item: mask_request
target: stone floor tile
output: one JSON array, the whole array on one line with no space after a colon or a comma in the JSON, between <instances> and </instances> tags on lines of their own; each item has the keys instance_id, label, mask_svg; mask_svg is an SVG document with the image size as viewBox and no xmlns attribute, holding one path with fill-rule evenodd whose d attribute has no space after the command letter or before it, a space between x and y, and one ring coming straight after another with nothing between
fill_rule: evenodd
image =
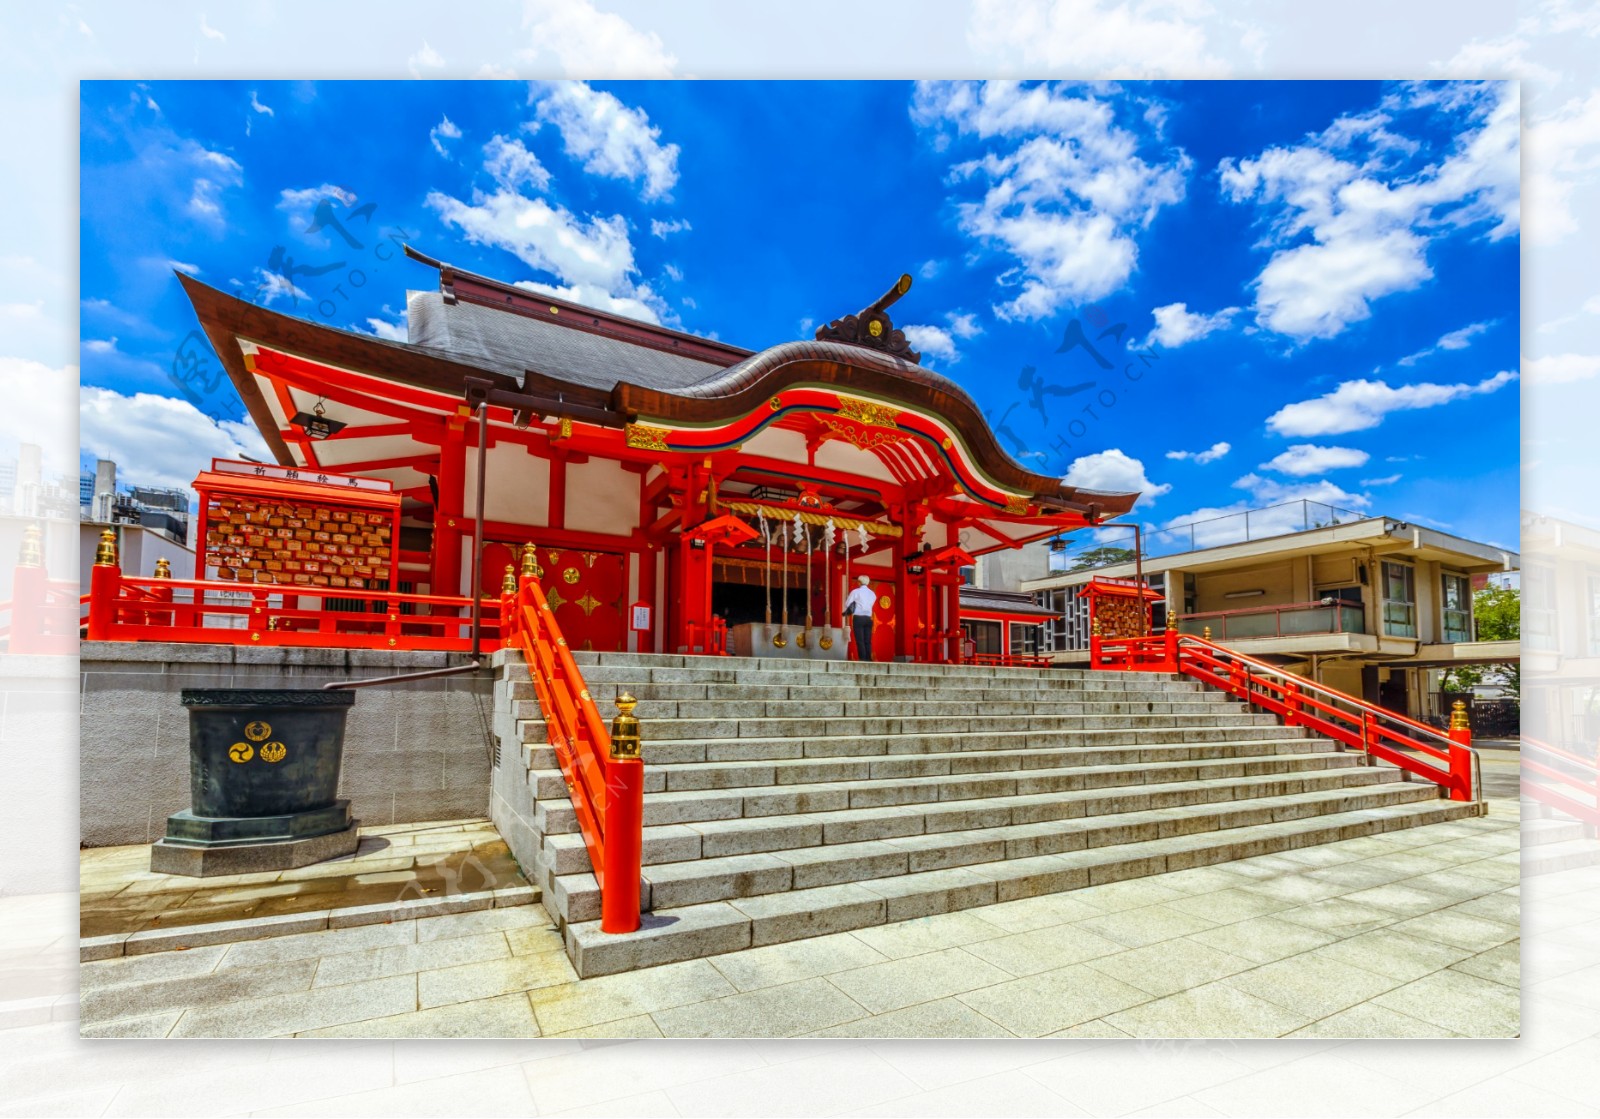
<instances>
[{"instance_id":1,"label":"stone floor tile","mask_svg":"<svg viewBox=\"0 0 1600 1119\"><path fill-rule=\"evenodd\" d=\"M219 970L284 962L373 948L415 943L418 921L404 921L391 924L376 924L237 943L230 945L218 966Z\"/></svg>"},{"instance_id":2,"label":"stone floor tile","mask_svg":"<svg viewBox=\"0 0 1600 1119\"><path fill-rule=\"evenodd\" d=\"M1216 922L1171 908L1163 903L1122 910L1077 922L1074 927L1096 933L1130 947L1137 947L1199 932L1215 926Z\"/></svg>"},{"instance_id":3,"label":"stone floor tile","mask_svg":"<svg viewBox=\"0 0 1600 1119\"><path fill-rule=\"evenodd\" d=\"M1264 964L1332 943L1337 939L1336 935L1267 916L1211 928L1183 938L1245 959L1256 964Z\"/></svg>"},{"instance_id":4,"label":"stone floor tile","mask_svg":"<svg viewBox=\"0 0 1600 1119\"><path fill-rule=\"evenodd\" d=\"M1448 1038L1461 1036L1444 1028L1380 1006L1371 1002L1363 1002L1317 1020L1286 1036L1296 1038Z\"/></svg>"},{"instance_id":5,"label":"stone floor tile","mask_svg":"<svg viewBox=\"0 0 1600 1119\"><path fill-rule=\"evenodd\" d=\"M1467 900L1458 902L1451 907L1452 911L1482 918L1520 926L1521 920L1521 900L1519 896L1502 890Z\"/></svg>"},{"instance_id":6,"label":"stone floor tile","mask_svg":"<svg viewBox=\"0 0 1600 1119\"><path fill-rule=\"evenodd\" d=\"M968 945L967 950L973 955L1014 975L1027 975L1071 965L1124 950L1126 946L1122 943L1075 925L1062 925L1004 936Z\"/></svg>"},{"instance_id":7,"label":"stone floor tile","mask_svg":"<svg viewBox=\"0 0 1600 1119\"><path fill-rule=\"evenodd\" d=\"M1040 1037L1082 1022L1109 1016L1116 1011L1150 1000L1148 993L1080 964L999 984L958 996L962 1002L1013 1033L1026 1037Z\"/></svg>"},{"instance_id":8,"label":"stone floor tile","mask_svg":"<svg viewBox=\"0 0 1600 1119\"><path fill-rule=\"evenodd\" d=\"M665 1037L698 1038L793 1037L866 1016L869 1012L824 978L815 978L775 987L770 987L655 1012L651 1015Z\"/></svg>"},{"instance_id":9,"label":"stone floor tile","mask_svg":"<svg viewBox=\"0 0 1600 1119\"><path fill-rule=\"evenodd\" d=\"M1521 980L1521 941L1517 940L1505 943L1450 965L1451 969L1506 985L1514 988L1519 987Z\"/></svg>"},{"instance_id":10,"label":"stone floor tile","mask_svg":"<svg viewBox=\"0 0 1600 1119\"><path fill-rule=\"evenodd\" d=\"M609 1022L568 1031L553 1036L564 1038L598 1038L627 1039L638 1038L659 1038L664 1036L648 1013Z\"/></svg>"},{"instance_id":11,"label":"stone floor tile","mask_svg":"<svg viewBox=\"0 0 1600 1119\"><path fill-rule=\"evenodd\" d=\"M1130 1035L1112 1026L1103 1020L1098 1019L1082 1023L1045 1036L1058 1039L1064 1038L1121 1040L1130 1038Z\"/></svg>"},{"instance_id":12,"label":"stone floor tile","mask_svg":"<svg viewBox=\"0 0 1600 1119\"><path fill-rule=\"evenodd\" d=\"M211 973L229 949L229 945L217 945L180 952L154 953L131 957L119 957L80 965L77 978L80 991L90 991L103 987L178 978L191 978Z\"/></svg>"},{"instance_id":13,"label":"stone floor tile","mask_svg":"<svg viewBox=\"0 0 1600 1119\"><path fill-rule=\"evenodd\" d=\"M1002 930L975 913L966 910L917 918L856 930L850 934L887 958L898 958L989 939L1005 934ZM984 912L997 907L983 907Z\"/></svg>"},{"instance_id":14,"label":"stone floor tile","mask_svg":"<svg viewBox=\"0 0 1600 1119\"><path fill-rule=\"evenodd\" d=\"M932 1001L1010 980L1014 975L957 947L831 974L828 980L874 1015L919 1003Z\"/></svg>"},{"instance_id":15,"label":"stone floor tile","mask_svg":"<svg viewBox=\"0 0 1600 1119\"><path fill-rule=\"evenodd\" d=\"M563 953L544 953L539 955L502 958L418 972L416 976L419 1008L424 1009L460 1002L467 1002L518 991L527 992L575 982L578 976Z\"/></svg>"},{"instance_id":16,"label":"stone floor tile","mask_svg":"<svg viewBox=\"0 0 1600 1119\"><path fill-rule=\"evenodd\" d=\"M1520 994L1516 989L1447 968L1373 998L1377 1004L1446 1028L1468 1037L1501 1038L1516 1036L1520 1030Z\"/></svg>"},{"instance_id":17,"label":"stone floor tile","mask_svg":"<svg viewBox=\"0 0 1600 1119\"><path fill-rule=\"evenodd\" d=\"M1150 878L1123 881L1088 887L1073 893L1075 899L1086 903L1105 913L1147 906L1175 899L1184 895L1181 891L1169 888Z\"/></svg>"},{"instance_id":18,"label":"stone floor tile","mask_svg":"<svg viewBox=\"0 0 1600 1119\"><path fill-rule=\"evenodd\" d=\"M1107 1015L1108 1023L1138 1038L1241 1038L1282 1036L1308 1023L1309 1017L1261 999L1221 982L1213 982Z\"/></svg>"},{"instance_id":19,"label":"stone floor tile","mask_svg":"<svg viewBox=\"0 0 1600 1119\"><path fill-rule=\"evenodd\" d=\"M540 904L524 906L494 908L427 918L417 923L417 942L423 943L433 940L493 931L509 932L514 930L534 928L548 928L550 923L549 915Z\"/></svg>"},{"instance_id":20,"label":"stone floor tile","mask_svg":"<svg viewBox=\"0 0 1600 1119\"><path fill-rule=\"evenodd\" d=\"M1390 927L1337 941L1316 951L1318 955L1400 981L1409 982L1455 963L1472 955L1468 950L1407 935Z\"/></svg>"},{"instance_id":21,"label":"stone floor tile","mask_svg":"<svg viewBox=\"0 0 1600 1119\"><path fill-rule=\"evenodd\" d=\"M887 957L849 932L790 942L711 957L710 962L739 992L783 984L886 961Z\"/></svg>"},{"instance_id":22,"label":"stone floor tile","mask_svg":"<svg viewBox=\"0 0 1600 1119\"><path fill-rule=\"evenodd\" d=\"M565 951L564 943L560 933L553 927L547 924L542 926L535 924L524 927L505 929L504 934L512 955L523 955L538 954L549 951Z\"/></svg>"},{"instance_id":23,"label":"stone floor tile","mask_svg":"<svg viewBox=\"0 0 1600 1119\"><path fill-rule=\"evenodd\" d=\"M300 1032L299 1037L383 1038L533 1038L541 1036L527 996L519 993L441 1006L379 1018Z\"/></svg>"},{"instance_id":24,"label":"stone floor tile","mask_svg":"<svg viewBox=\"0 0 1600 1119\"><path fill-rule=\"evenodd\" d=\"M1047 894L985 906L967 912L985 922L1006 932L1022 932L1067 923L1102 914L1106 911L1080 896L1087 891L1078 890L1056 894Z\"/></svg>"},{"instance_id":25,"label":"stone floor tile","mask_svg":"<svg viewBox=\"0 0 1600 1119\"><path fill-rule=\"evenodd\" d=\"M1517 938L1520 930L1515 926L1448 911L1437 911L1400 922L1392 926L1395 931L1423 939L1435 941L1480 952Z\"/></svg>"},{"instance_id":26,"label":"stone floor tile","mask_svg":"<svg viewBox=\"0 0 1600 1119\"><path fill-rule=\"evenodd\" d=\"M542 1030L547 1036L736 993L733 987L708 960L693 960L626 973L605 976L533 991L529 996Z\"/></svg>"},{"instance_id":27,"label":"stone floor tile","mask_svg":"<svg viewBox=\"0 0 1600 1119\"><path fill-rule=\"evenodd\" d=\"M1357 1004L1400 985L1401 981L1349 965L1320 954L1322 950L1318 949L1230 976L1222 980L1227 985L1315 1020Z\"/></svg>"},{"instance_id":28,"label":"stone floor tile","mask_svg":"<svg viewBox=\"0 0 1600 1119\"><path fill-rule=\"evenodd\" d=\"M401 976L231 1003L223 1006L188 1010L178 1021L170 1037L261 1037L282 1036L328 1026L396 1015L417 1009L415 976Z\"/></svg>"},{"instance_id":29,"label":"stone floor tile","mask_svg":"<svg viewBox=\"0 0 1600 1119\"><path fill-rule=\"evenodd\" d=\"M1191 938L1179 938L1088 960L1088 966L1148 992L1153 996L1164 996L1247 970L1255 966L1252 961L1205 945Z\"/></svg>"},{"instance_id":30,"label":"stone floor tile","mask_svg":"<svg viewBox=\"0 0 1600 1119\"><path fill-rule=\"evenodd\" d=\"M943 998L861 1018L851 1022L817 1031L806 1036L821 1038L1011 1038L1016 1036L954 998Z\"/></svg>"},{"instance_id":31,"label":"stone floor tile","mask_svg":"<svg viewBox=\"0 0 1600 1119\"><path fill-rule=\"evenodd\" d=\"M81 1025L80 1036L84 1038L162 1038L166 1037L183 1013L183 1009L174 1009L155 1014L110 1020L105 1022Z\"/></svg>"},{"instance_id":32,"label":"stone floor tile","mask_svg":"<svg viewBox=\"0 0 1600 1119\"><path fill-rule=\"evenodd\" d=\"M1297 901L1267 895L1244 888L1235 888L1206 893L1198 893L1164 903L1167 908L1201 918L1214 923L1225 924L1270 914L1294 906Z\"/></svg>"},{"instance_id":33,"label":"stone floor tile","mask_svg":"<svg viewBox=\"0 0 1600 1119\"><path fill-rule=\"evenodd\" d=\"M1454 899L1419 887L1427 880L1410 879L1405 881L1367 888L1341 895L1344 901L1367 905L1405 916L1414 916L1444 908L1450 905Z\"/></svg>"},{"instance_id":34,"label":"stone floor tile","mask_svg":"<svg viewBox=\"0 0 1600 1119\"><path fill-rule=\"evenodd\" d=\"M412 944L392 946L326 956L320 960L312 986L323 987L395 975L446 968L508 957L510 953L505 937L497 932Z\"/></svg>"},{"instance_id":35,"label":"stone floor tile","mask_svg":"<svg viewBox=\"0 0 1600 1119\"><path fill-rule=\"evenodd\" d=\"M1354 936L1393 924L1399 919L1397 915L1389 911L1345 901L1341 898L1331 898L1304 904L1275 914L1276 919L1324 932L1337 937Z\"/></svg>"},{"instance_id":36,"label":"stone floor tile","mask_svg":"<svg viewBox=\"0 0 1600 1119\"><path fill-rule=\"evenodd\" d=\"M84 1023L105 1022L119 1018L142 1016L165 1010L192 1008L211 1008L269 996L303 992L309 988L316 966L316 960L299 960L286 963L234 969L200 976L181 976L142 983L99 987L80 993L80 1012Z\"/></svg>"}]
</instances>

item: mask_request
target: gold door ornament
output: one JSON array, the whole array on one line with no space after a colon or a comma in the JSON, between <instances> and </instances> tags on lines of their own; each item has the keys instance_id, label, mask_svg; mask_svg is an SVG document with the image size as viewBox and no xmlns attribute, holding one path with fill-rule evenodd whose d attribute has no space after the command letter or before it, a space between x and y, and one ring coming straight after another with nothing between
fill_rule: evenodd
<instances>
[{"instance_id":1,"label":"gold door ornament","mask_svg":"<svg viewBox=\"0 0 1600 1119\"><path fill-rule=\"evenodd\" d=\"M270 764L274 764L283 760L286 755L286 747L284 743L277 741L272 741L263 746L260 753L263 761Z\"/></svg>"},{"instance_id":2,"label":"gold door ornament","mask_svg":"<svg viewBox=\"0 0 1600 1119\"><path fill-rule=\"evenodd\" d=\"M232 761L240 764L250 761L254 754L254 749L248 742L236 742L229 749L229 756Z\"/></svg>"},{"instance_id":3,"label":"gold door ornament","mask_svg":"<svg viewBox=\"0 0 1600 1119\"><path fill-rule=\"evenodd\" d=\"M253 721L246 725L244 732L245 737L252 742L262 742L271 736L271 725L262 721Z\"/></svg>"}]
</instances>

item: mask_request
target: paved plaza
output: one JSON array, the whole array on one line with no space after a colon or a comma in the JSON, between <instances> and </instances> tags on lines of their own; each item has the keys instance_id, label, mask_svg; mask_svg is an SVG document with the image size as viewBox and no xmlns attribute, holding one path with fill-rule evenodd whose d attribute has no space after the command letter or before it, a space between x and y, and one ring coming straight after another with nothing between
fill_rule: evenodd
<instances>
[{"instance_id":1,"label":"paved plaza","mask_svg":"<svg viewBox=\"0 0 1600 1119\"><path fill-rule=\"evenodd\" d=\"M524 905L114 958L82 965L81 1025L85 1037L1140 1037L1511 1037L1519 1031L1517 802L1499 799L1488 816L1407 830L580 981L541 905Z\"/></svg>"}]
</instances>

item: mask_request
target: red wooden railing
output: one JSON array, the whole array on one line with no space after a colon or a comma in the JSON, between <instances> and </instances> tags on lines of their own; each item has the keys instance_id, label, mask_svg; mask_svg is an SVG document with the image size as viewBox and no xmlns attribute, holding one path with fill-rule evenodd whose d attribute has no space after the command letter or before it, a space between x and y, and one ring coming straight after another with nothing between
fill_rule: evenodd
<instances>
[{"instance_id":1,"label":"red wooden railing","mask_svg":"<svg viewBox=\"0 0 1600 1119\"><path fill-rule=\"evenodd\" d=\"M1044 669L1051 667L1051 661L1048 656L1029 654L963 652L962 663L978 666L1017 667Z\"/></svg>"},{"instance_id":2,"label":"red wooden railing","mask_svg":"<svg viewBox=\"0 0 1600 1119\"><path fill-rule=\"evenodd\" d=\"M93 569L90 595L86 595L85 636L90 640L154 641L220 644L451 651L471 650L471 600L464 596L403 594L394 591L318 587L313 595L302 589L222 581L127 576L114 566L98 565ZM498 648L499 602L484 601L485 628L491 632L485 648ZM329 606L329 600L360 604L357 608ZM321 601L317 607L301 607L306 599Z\"/></svg>"},{"instance_id":3,"label":"red wooden railing","mask_svg":"<svg viewBox=\"0 0 1600 1119\"><path fill-rule=\"evenodd\" d=\"M1137 638L1091 637L1091 664L1094 668L1183 673L1283 717L1287 726L1304 726L1441 786L1454 801L1481 801L1476 779L1479 771L1464 717L1447 735L1427 725L1203 639L1169 630L1165 635Z\"/></svg>"},{"instance_id":4,"label":"red wooden railing","mask_svg":"<svg viewBox=\"0 0 1600 1119\"><path fill-rule=\"evenodd\" d=\"M602 895L601 929L607 933L633 932L640 924L640 872L642 847L643 767L638 757L618 756L611 734L594 703L542 590L532 578L523 578L517 590L502 596L501 611L508 620L506 644L522 651L546 723L547 737L557 756Z\"/></svg>"},{"instance_id":5,"label":"red wooden railing","mask_svg":"<svg viewBox=\"0 0 1600 1119\"><path fill-rule=\"evenodd\" d=\"M1520 762L1524 772L1537 775L1555 783L1559 788L1538 781L1523 781L1521 788L1523 794L1536 801L1554 808L1593 828L1600 828L1600 759L1585 757L1523 735L1521 739Z\"/></svg>"},{"instance_id":6,"label":"red wooden railing","mask_svg":"<svg viewBox=\"0 0 1600 1119\"><path fill-rule=\"evenodd\" d=\"M20 565L14 569L12 601L0 602L0 640L4 640L6 653L22 655L77 655L81 607L88 597L78 595L79 586L76 580L58 580L46 578L43 568Z\"/></svg>"}]
</instances>

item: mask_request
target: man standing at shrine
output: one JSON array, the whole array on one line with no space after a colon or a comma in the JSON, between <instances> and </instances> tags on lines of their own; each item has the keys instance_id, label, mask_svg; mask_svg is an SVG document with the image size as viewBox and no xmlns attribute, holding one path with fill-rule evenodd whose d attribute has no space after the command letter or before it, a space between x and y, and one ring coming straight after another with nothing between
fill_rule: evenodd
<instances>
[{"instance_id":1,"label":"man standing at shrine","mask_svg":"<svg viewBox=\"0 0 1600 1119\"><path fill-rule=\"evenodd\" d=\"M858 661L873 661L872 642L874 623L874 610L877 596L870 586L869 575L858 575L858 586L847 595L843 609L844 615L850 619Z\"/></svg>"}]
</instances>

